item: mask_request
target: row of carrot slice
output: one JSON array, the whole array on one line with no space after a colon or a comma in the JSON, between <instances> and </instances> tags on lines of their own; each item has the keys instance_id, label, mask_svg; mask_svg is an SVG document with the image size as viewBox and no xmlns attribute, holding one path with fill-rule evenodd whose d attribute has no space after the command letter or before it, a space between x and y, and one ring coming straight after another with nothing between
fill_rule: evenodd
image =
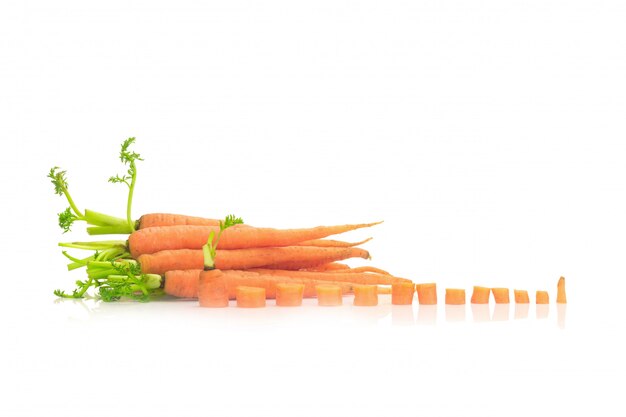
<instances>
[{"instance_id":1,"label":"row of carrot slice","mask_svg":"<svg viewBox=\"0 0 626 417\"><path fill-rule=\"evenodd\" d=\"M223 282L223 274L218 271L205 271L200 275L199 296L200 305L204 307L225 307L229 305L228 293ZM432 305L437 304L437 292L435 283L415 284L408 282L399 282L391 285L392 305L412 305L415 292L417 292L419 304ZM294 283L278 283L276 287L276 306L301 306L305 288L304 284ZM239 286L236 289L236 301L238 307L252 308L265 307L266 303L266 288ZM508 288L493 288L474 286L471 300L471 304L488 304L492 293L497 304L506 304L510 303ZM343 301L343 291L339 285L330 284L315 286L319 306L334 306L341 305ZM381 291L377 285L354 285L354 306L376 306L378 302L378 295ZM447 288L445 294L445 303L449 305L462 305L466 303L465 289ZM565 279L561 277L557 285L557 303L566 303L565 286ZM527 290L514 290L515 303L524 304L530 303ZM536 304L549 304L548 291L536 291Z\"/></svg>"}]
</instances>

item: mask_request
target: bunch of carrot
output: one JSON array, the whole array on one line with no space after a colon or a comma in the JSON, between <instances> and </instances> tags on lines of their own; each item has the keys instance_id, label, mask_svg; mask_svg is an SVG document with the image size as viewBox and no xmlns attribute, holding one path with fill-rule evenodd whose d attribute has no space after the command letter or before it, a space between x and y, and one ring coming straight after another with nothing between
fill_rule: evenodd
<instances>
[{"instance_id":1,"label":"bunch of carrot","mask_svg":"<svg viewBox=\"0 0 626 417\"><path fill-rule=\"evenodd\" d=\"M230 215L220 220L173 214L156 213L143 215L135 222L131 216L132 199L137 173L136 162L143 159L130 148L135 138L130 138L121 145L120 160L129 167L126 175L110 177L110 182L127 184L129 190L126 218L115 217L90 210L80 210L70 194L65 172L55 166L48 175L55 187L56 193L66 197L70 207L59 215L59 225L67 232L76 221L86 221L88 234L128 234L128 240L115 240L60 243L63 248L95 251L89 257L79 258L63 252L70 261L67 269L72 270L86 267L87 280L77 282L77 288L70 294L58 290L54 293L61 297L79 298L85 296L89 288L95 288L104 300L111 301L126 297L147 300L163 293L178 297L197 298L204 287L208 246L212 252L210 270L218 270L229 299L235 299L238 287L264 288L266 298L275 298L282 284L303 284L303 297L317 296L316 286L325 285L337 285L344 294L354 292L354 285L390 285L397 282L411 282L406 279L395 277L381 269L373 267L351 268L339 261L355 258L370 259L369 252L358 246L370 240L352 243L327 237L380 224L372 223L293 229L262 228L244 225L242 220Z\"/></svg>"}]
</instances>

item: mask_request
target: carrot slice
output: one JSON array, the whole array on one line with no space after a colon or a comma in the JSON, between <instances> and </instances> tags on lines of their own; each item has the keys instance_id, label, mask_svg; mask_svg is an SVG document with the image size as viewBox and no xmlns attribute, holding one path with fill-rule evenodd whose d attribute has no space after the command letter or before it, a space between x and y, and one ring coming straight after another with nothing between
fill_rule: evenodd
<instances>
[{"instance_id":1,"label":"carrot slice","mask_svg":"<svg viewBox=\"0 0 626 417\"><path fill-rule=\"evenodd\" d=\"M415 292L415 285L411 282L401 282L397 283L393 283L391 287L392 289L392 305L411 305L413 301L413 297Z\"/></svg>"},{"instance_id":2,"label":"carrot slice","mask_svg":"<svg viewBox=\"0 0 626 417\"><path fill-rule=\"evenodd\" d=\"M354 306L376 306L378 303L378 289L376 285L354 285Z\"/></svg>"},{"instance_id":3,"label":"carrot slice","mask_svg":"<svg viewBox=\"0 0 626 417\"><path fill-rule=\"evenodd\" d=\"M560 277L560 278L557 285L557 297L556 302L559 304L563 304L567 303L566 297L565 286L565 279L564 277Z\"/></svg>"},{"instance_id":4,"label":"carrot slice","mask_svg":"<svg viewBox=\"0 0 626 417\"><path fill-rule=\"evenodd\" d=\"M527 291L525 290L518 290L514 289L514 298L516 303L525 304L529 303L529 296Z\"/></svg>"},{"instance_id":5,"label":"carrot slice","mask_svg":"<svg viewBox=\"0 0 626 417\"><path fill-rule=\"evenodd\" d=\"M229 301L228 291L224 275L221 270L215 269L212 270L199 272L198 293L199 303L201 307L228 307Z\"/></svg>"},{"instance_id":6,"label":"carrot slice","mask_svg":"<svg viewBox=\"0 0 626 417\"><path fill-rule=\"evenodd\" d=\"M265 288L253 287L240 286L236 288L236 294L237 306L245 308L256 308L265 307L266 303L266 299L265 297L266 293Z\"/></svg>"},{"instance_id":7,"label":"carrot slice","mask_svg":"<svg viewBox=\"0 0 626 417\"><path fill-rule=\"evenodd\" d=\"M536 304L549 304L549 296L547 291L538 291L540 290L536 291Z\"/></svg>"},{"instance_id":8,"label":"carrot slice","mask_svg":"<svg viewBox=\"0 0 626 417\"><path fill-rule=\"evenodd\" d=\"M301 306L305 287L304 284L291 283L281 283L276 285L276 306Z\"/></svg>"},{"instance_id":9,"label":"carrot slice","mask_svg":"<svg viewBox=\"0 0 626 417\"><path fill-rule=\"evenodd\" d=\"M437 304L437 298L436 283L425 283L421 284L417 284L416 287L418 296L419 304L428 305L433 305Z\"/></svg>"},{"instance_id":10,"label":"carrot slice","mask_svg":"<svg viewBox=\"0 0 626 417\"><path fill-rule=\"evenodd\" d=\"M466 303L466 297L464 289L455 289L447 288L445 294L445 303L449 305L462 305Z\"/></svg>"},{"instance_id":11,"label":"carrot slice","mask_svg":"<svg viewBox=\"0 0 626 417\"><path fill-rule=\"evenodd\" d=\"M337 285L326 284L322 284L315 287L317 295L318 301L318 306L335 306L342 305L343 300L342 293L342 289Z\"/></svg>"},{"instance_id":12,"label":"carrot slice","mask_svg":"<svg viewBox=\"0 0 626 417\"><path fill-rule=\"evenodd\" d=\"M478 286L474 286L472 295L471 300L471 304L489 304L490 291L491 292L490 288Z\"/></svg>"},{"instance_id":13,"label":"carrot slice","mask_svg":"<svg viewBox=\"0 0 626 417\"><path fill-rule=\"evenodd\" d=\"M509 294L509 289L507 288L491 288L491 290L494 296L495 302L498 304L506 304L510 303Z\"/></svg>"}]
</instances>

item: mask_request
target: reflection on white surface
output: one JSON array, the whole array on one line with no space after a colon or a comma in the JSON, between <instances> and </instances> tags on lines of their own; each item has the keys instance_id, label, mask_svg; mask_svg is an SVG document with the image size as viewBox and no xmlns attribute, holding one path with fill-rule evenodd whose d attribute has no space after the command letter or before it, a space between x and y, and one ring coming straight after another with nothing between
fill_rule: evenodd
<instances>
[{"instance_id":1,"label":"reflection on white surface","mask_svg":"<svg viewBox=\"0 0 626 417\"><path fill-rule=\"evenodd\" d=\"M529 310L529 303L517 303L515 304L514 313L514 319L526 319L528 318Z\"/></svg>"},{"instance_id":2,"label":"reflection on white surface","mask_svg":"<svg viewBox=\"0 0 626 417\"><path fill-rule=\"evenodd\" d=\"M567 304L558 304L557 302L557 323L559 328L563 329L565 328L566 314Z\"/></svg>"},{"instance_id":3,"label":"reflection on white surface","mask_svg":"<svg viewBox=\"0 0 626 417\"><path fill-rule=\"evenodd\" d=\"M424 325L432 325L436 324L437 314L437 305L421 305L421 303L418 307L418 314L417 323Z\"/></svg>"},{"instance_id":4,"label":"reflection on white surface","mask_svg":"<svg viewBox=\"0 0 626 417\"><path fill-rule=\"evenodd\" d=\"M474 322L486 322L490 321L490 308L489 304L471 304L472 316Z\"/></svg>"},{"instance_id":5,"label":"reflection on white surface","mask_svg":"<svg viewBox=\"0 0 626 417\"><path fill-rule=\"evenodd\" d=\"M447 322L457 322L465 320L465 305L451 305L445 304L445 318Z\"/></svg>"},{"instance_id":6,"label":"reflection on white surface","mask_svg":"<svg viewBox=\"0 0 626 417\"><path fill-rule=\"evenodd\" d=\"M412 305L391 305L391 317L393 326L400 325L415 325L415 319Z\"/></svg>"},{"instance_id":7,"label":"reflection on white surface","mask_svg":"<svg viewBox=\"0 0 626 417\"><path fill-rule=\"evenodd\" d=\"M536 307L536 318L539 319L544 319L548 318L549 314L549 304L537 304Z\"/></svg>"},{"instance_id":8,"label":"reflection on white surface","mask_svg":"<svg viewBox=\"0 0 626 417\"><path fill-rule=\"evenodd\" d=\"M497 302L494 307L494 310L492 318L493 321L505 321L509 320L509 311L510 305L509 303L503 304L504 303L499 304Z\"/></svg>"}]
</instances>

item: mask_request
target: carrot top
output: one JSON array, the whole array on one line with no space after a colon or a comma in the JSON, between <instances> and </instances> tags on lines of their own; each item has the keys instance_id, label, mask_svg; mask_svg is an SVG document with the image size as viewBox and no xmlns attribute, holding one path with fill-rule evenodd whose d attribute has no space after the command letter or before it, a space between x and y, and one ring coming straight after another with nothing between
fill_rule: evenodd
<instances>
[{"instance_id":1,"label":"carrot top","mask_svg":"<svg viewBox=\"0 0 626 417\"><path fill-rule=\"evenodd\" d=\"M219 222L219 231L216 236L212 230L210 233L206 244L202 247L204 259L204 271L215 269L215 259L218 243L223 231L228 228L237 224L243 224L243 220L233 215L227 215L225 220Z\"/></svg>"}]
</instances>

